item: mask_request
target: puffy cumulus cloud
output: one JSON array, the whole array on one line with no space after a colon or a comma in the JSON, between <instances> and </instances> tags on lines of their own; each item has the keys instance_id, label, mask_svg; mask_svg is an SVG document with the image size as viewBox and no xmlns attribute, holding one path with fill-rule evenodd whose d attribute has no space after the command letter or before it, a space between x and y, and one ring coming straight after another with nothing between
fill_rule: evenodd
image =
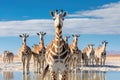
<instances>
[{"instance_id":1,"label":"puffy cumulus cloud","mask_svg":"<svg viewBox=\"0 0 120 80\"><path fill-rule=\"evenodd\" d=\"M68 14L68 18L66 18L64 22L63 29L64 34L70 34L74 33L85 34L120 34L120 2L116 2L118 3L112 3L101 6L96 9L92 10L82 11L77 11L73 14ZM34 33L41 31L47 32L47 34L54 34L54 25L52 20L46 19L35 19L31 20L15 21L0 21L0 36L14 36L18 35L22 33L27 33L33 35L37 35Z\"/></svg>"}]
</instances>

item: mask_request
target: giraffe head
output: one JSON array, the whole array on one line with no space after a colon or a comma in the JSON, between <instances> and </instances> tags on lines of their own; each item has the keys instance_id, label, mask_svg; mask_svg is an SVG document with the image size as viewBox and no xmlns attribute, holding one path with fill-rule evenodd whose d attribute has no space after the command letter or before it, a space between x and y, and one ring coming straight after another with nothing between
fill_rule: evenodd
<instances>
[{"instance_id":1,"label":"giraffe head","mask_svg":"<svg viewBox=\"0 0 120 80\"><path fill-rule=\"evenodd\" d=\"M40 40L43 40L44 35L46 35L46 32L40 32L36 34L40 37Z\"/></svg>"},{"instance_id":2,"label":"giraffe head","mask_svg":"<svg viewBox=\"0 0 120 80\"><path fill-rule=\"evenodd\" d=\"M78 41L78 37L80 37L80 35L74 34L71 35L74 37L73 41L76 45Z\"/></svg>"},{"instance_id":3,"label":"giraffe head","mask_svg":"<svg viewBox=\"0 0 120 80\"><path fill-rule=\"evenodd\" d=\"M26 34L23 34L18 36L21 37L23 42L21 43L26 44L26 39L30 36Z\"/></svg>"},{"instance_id":4,"label":"giraffe head","mask_svg":"<svg viewBox=\"0 0 120 80\"><path fill-rule=\"evenodd\" d=\"M92 49L94 45L95 44L88 44L88 47Z\"/></svg>"},{"instance_id":5,"label":"giraffe head","mask_svg":"<svg viewBox=\"0 0 120 80\"><path fill-rule=\"evenodd\" d=\"M106 46L108 43L105 39L102 43L103 44Z\"/></svg>"},{"instance_id":6,"label":"giraffe head","mask_svg":"<svg viewBox=\"0 0 120 80\"><path fill-rule=\"evenodd\" d=\"M88 44L88 47L90 52L94 50L93 49L94 44Z\"/></svg>"},{"instance_id":7,"label":"giraffe head","mask_svg":"<svg viewBox=\"0 0 120 80\"><path fill-rule=\"evenodd\" d=\"M65 36L65 41L68 42L68 39L71 37L69 36Z\"/></svg>"},{"instance_id":8,"label":"giraffe head","mask_svg":"<svg viewBox=\"0 0 120 80\"><path fill-rule=\"evenodd\" d=\"M56 10L55 13L51 11L50 12L50 13L53 18L54 22L54 26L59 29L62 28L63 24L64 17L65 17L67 13L65 11L63 14L63 10L60 10L60 13L58 15L58 10Z\"/></svg>"}]
</instances>

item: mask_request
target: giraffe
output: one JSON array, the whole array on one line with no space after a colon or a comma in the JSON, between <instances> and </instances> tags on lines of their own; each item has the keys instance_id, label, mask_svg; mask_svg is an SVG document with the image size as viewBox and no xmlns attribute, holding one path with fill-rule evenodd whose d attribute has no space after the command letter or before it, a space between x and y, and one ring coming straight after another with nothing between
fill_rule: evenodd
<instances>
[{"instance_id":1,"label":"giraffe","mask_svg":"<svg viewBox=\"0 0 120 80\"><path fill-rule=\"evenodd\" d=\"M30 62L32 54L32 51L28 45L27 47L26 39L30 36L26 34L23 34L18 36L22 38L22 45L19 50L18 55L21 59L23 66L23 75L25 72L25 66L27 70L27 74L29 74L29 70ZM28 62L25 62L26 61Z\"/></svg>"},{"instance_id":2,"label":"giraffe","mask_svg":"<svg viewBox=\"0 0 120 80\"><path fill-rule=\"evenodd\" d=\"M72 44L69 45L70 49L71 57L70 55L70 60L71 66L70 67L74 69L76 68L77 64L80 64L81 65L82 54L80 49L78 47L78 37L79 37L81 36L76 34L71 36L73 36L73 39Z\"/></svg>"},{"instance_id":3,"label":"giraffe","mask_svg":"<svg viewBox=\"0 0 120 80\"><path fill-rule=\"evenodd\" d=\"M105 65L106 57L106 45L109 43L104 40L102 43L102 46L98 46L95 50L94 48L95 54L95 60L97 66L100 62L100 65Z\"/></svg>"},{"instance_id":4,"label":"giraffe","mask_svg":"<svg viewBox=\"0 0 120 80\"><path fill-rule=\"evenodd\" d=\"M44 45L44 36L47 34L43 32L40 32L36 34L40 37L40 40L39 45L34 45L33 50L33 52L37 54L36 55L34 54L33 56L34 60L34 64L35 63L37 59L37 69L39 66L39 70L36 71L40 72L40 68L42 70L45 66L46 63L45 58L45 53L46 49ZM38 64L39 64L39 65L38 66Z\"/></svg>"},{"instance_id":5,"label":"giraffe","mask_svg":"<svg viewBox=\"0 0 120 80\"><path fill-rule=\"evenodd\" d=\"M71 37L69 36L65 36L65 40L68 45L68 39Z\"/></svg>"},{"instance_id":6,"label":"giraffe","mask_svg":"<svg viewBox=\"0 0 120 80\"><path fill-rule=\"evenodd\" d=\"M5 63L13 63L14 55L12 52L5 50L2 56L4 64Z\"/></svg>"},{"instance_id":7,"label":"giraffe","mask_svg":"<svg viewBox=\"0 0 120 80\"><path fill-rule=\"evenodd\" d=\"M8 63L13 63L14 55L12 52L8 52L8 54L6 56L8 60Z\"/></svg>"},{"instance_id":8,"label":"giraffe","mask_svg":"<svg viewBox=\"0 0 120 80\"><path fill-rule=\"evenodd\" d=\"M64 17L66 16L66 12L64 12L64 14L62 9L58 15L58 10L56 10L55 13L51 11L52 12L50 12L52 16L54 21L55 31L55 36L51 43L47 46L45 56L46 62L47 60L47 65L45 69L43 74L43 78L44 78L46 74L48 71L48 70L50 71L51 79L52 80L58 80L59 77L59 80L62 80L63 76L65 77L65 73L67 72L67 61L69 57L69 51L68 46L62 37L62 29Z\"/></svg>"},{"instance_id":9,"label":"giraffe","mask_svg":"<svg viewBox=\"0 0 120 80\"><path fill-rule=\"evenodd\" d=\"M94 49L93 48L94 44L88 44L87 47L84 48L82 52L82 56L84 65L88 65L89 61L90 63L90 64L94 65Z\"/></svg>"},{"instance_id":10,"label":"giraffe","mask_svg":"<svg viewBox=\"0 0 120 80\"><path fill-rule=\"evenodd\" d=\"M3 63L7 63L7 56L8 52L9 51L5 50L2 55Z\"/></svg>"}]
</instances>

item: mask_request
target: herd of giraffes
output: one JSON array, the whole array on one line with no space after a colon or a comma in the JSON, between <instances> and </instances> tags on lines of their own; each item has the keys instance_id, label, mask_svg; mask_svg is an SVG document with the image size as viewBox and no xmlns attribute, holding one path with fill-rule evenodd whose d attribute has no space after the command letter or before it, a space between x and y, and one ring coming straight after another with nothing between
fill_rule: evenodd
<instances>
[{"instance_id":1,"label":"herd of giraffes","mask_svg":"<svg viewBox=\"0 0 120 80\"><path fill-rule=\"evenodd\" d=\"M37 72L41 73L43 75L42 78L44 79L48 72L50 73L50 80L68 80L68 72L74 70L78 65L82 66L82 65L86 66L91 65L95 65L94 63L96 63L96 65L104 65L105 64L106 56L106 46L108 42L104 41L102 42L102 46L99 46L96 48L95 49L93 48L94 44L89 44L81 51L78 47L78 38L81 36L77 34L73 34L73 39L72 44L68 44L68 40L70 37L71 36L66 36L65 39L63 39L62 34L62 30L64 18L65 17L67 13L62 11L61 9L59 14L57 9L55 12L51 11L50 13L53 18L55 30L55 36L51 43L46 46L44 44L44 36L47 34L44 32L40 32L36 34L40 37L40 41L39 44L35 44L32 48L34 49L30 50L32 49L26 44L27 38L30 36L27 34L22 34L18 36L22 38L22 45L19 51L18 55L20 56L23 66L23 74L25 74L25 69L28 75L30 71L29 69L30 65L30 61L32 57L34 61L34 71Z\"/></svg>"}]
</instances>

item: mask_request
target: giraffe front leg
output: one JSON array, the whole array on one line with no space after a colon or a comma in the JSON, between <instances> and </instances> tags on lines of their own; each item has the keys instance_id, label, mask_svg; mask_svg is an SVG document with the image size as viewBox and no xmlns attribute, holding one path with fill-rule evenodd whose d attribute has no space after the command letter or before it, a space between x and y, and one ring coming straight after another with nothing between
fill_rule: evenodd
<instances>
[{"instance_id":1,"label":"giraffe front leg","mask_svg":"<svg viewBox=\"0 0 120 80\"><path fill-rule=\"evenodd\" d=\"M103 65L105 65L106 58L104 58L103 61Z\"/></svg>"},{"instance_id":2,"label":"giraffe front leg","mask_svg":"<svg viewBox=\"0 0 120 80\"><path fill-rule=\"evenodd\" d=\"M29 66L30 64L28 59L27 62L27 66L26 64L27 74L29 74Z\"/></svg>"},{"instance_id":3,"label":"giraffe front leg","mask_svg":"<svg viewBox=\"0 0 120 80\"><path fill-rule=\"evenodd\" d=\"M100 64L102 67L102 57L100 60Z\"/></svg>"},{"instance_id":4,"label":"giraffe front leg","mask_svg":"<svg viewBox=\"0 0 120 80\"><path fill-rule=\"evenodd\" d=\"M62 75L62 80L69 80L69 74L68 69L67 71L66 69Z\"/></svg>"},{"instance_id":5,"label":"giraffe front leg","mask_svg":"<svg viewBox=\"0 0 120 80\"><path fill-rule=\"evenodd\" d=\"M50 80L58 80L56 78L56 74L55 73L50 66L49 70L50 68Z\"/></svg>"},{"instance_id":6,"label":"giraffe front leg","mask_svg":"<svg viewBox=\"0 0 120 80\"><path fill-rule=\"evenodd\" d=\"M22 59L23 67L23 74L25 74L25 59Z\"/></svg>"}]
</instances>

